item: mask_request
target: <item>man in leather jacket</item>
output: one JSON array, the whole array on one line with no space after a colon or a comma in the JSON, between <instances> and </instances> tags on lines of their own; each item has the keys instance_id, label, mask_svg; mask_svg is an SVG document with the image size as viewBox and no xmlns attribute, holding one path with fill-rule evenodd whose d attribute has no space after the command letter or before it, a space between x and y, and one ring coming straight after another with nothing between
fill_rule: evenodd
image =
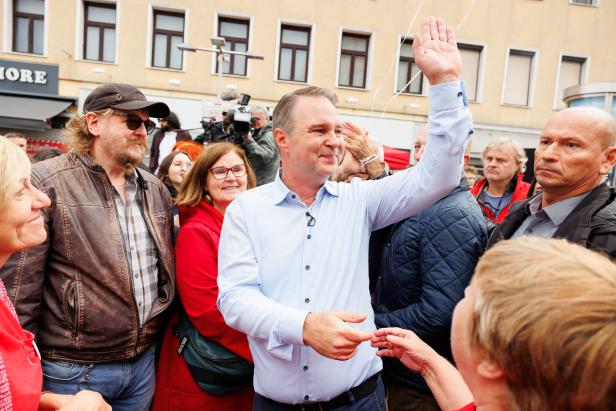
<instances>
[{"instance_id":1,"label":"man in leather jacket","mask_svg":"<svg viewBox=\"0 0 616 411\"><path fill-rule=\"evenodd\" d=\"M544 128L535 152L534 172L537 181L543 188L543 192L513 206L502 224L496 227L490 238L488 247L501 240L526 235L540 236L546 238L562 238L603 253L616 261L616 191L605 183L605 177L616 162L616 120L603 110L589 107L575 107L555 113Z\"/></svg>"},{"instance_id":2,"label":"man in leather jacket","mask_svg":"<svg viewBox=\"0 0 616 411\"><path fill-rule=\"evenodd\" d=\"M67 125L72 149L70 153L33 165L31 182L51 198L51 206L42 213L48 235L47 241L37 248L14 255L0 272L23 326L34 333L42 356L45 390L72 395L83 388L100 392L115 410L148 410L154 389L154 342L165 323L165 314L174 296L174 266L170 193L156 177L138 168L145 154L147 133L155 127L150 117L166 117L170 111L164 103L148 101L134 86L113 83L99 86L85 100L83 114L76 115Z\"/></svg>"}]
</instances>

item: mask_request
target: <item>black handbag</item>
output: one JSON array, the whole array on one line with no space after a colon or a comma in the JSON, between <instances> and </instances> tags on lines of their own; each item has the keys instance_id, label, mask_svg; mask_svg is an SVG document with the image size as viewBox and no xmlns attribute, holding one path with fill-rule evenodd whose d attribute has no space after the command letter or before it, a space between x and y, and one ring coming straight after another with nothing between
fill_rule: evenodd
<instances>
[{"instance_id":1,"label":"black handbag","mask_svg":"<svg viewBox=\"0 0 616 411\"><path fill-rule=\"evenodd\" d=\"M218 343L201 335L190 321L182 309L179 316L178 333L180 342L177 352L182 355L194 380L201 389L209 394L218 396L226 395L252 385L254 367L252 363L237 355Z\"/></svg>"}]
</instances>

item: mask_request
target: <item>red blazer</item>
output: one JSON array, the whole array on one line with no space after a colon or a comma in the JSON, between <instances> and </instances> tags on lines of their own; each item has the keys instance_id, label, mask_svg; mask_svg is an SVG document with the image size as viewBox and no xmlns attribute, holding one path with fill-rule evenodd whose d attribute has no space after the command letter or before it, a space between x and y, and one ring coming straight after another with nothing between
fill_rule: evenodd
<instances>
[{"instance_id":1,"label":"red blazer","mask_svg":"<svg viewBox=\"0 0 616 411\"><path fill-rule=\"evenodd\" d=\"M508 214L511 204L517 201L525 200L527 197L530 184L523 181L523 174L517 174L517 180L511 200L509 202L498 215L497 222L496 217L489 208L480 203L479 205L485 216L493 222L500 224L505 219ZM477 181L471 190L472 195L477 198L481 192L487 181L485 177L484 177Z\"/></svg>"},{"instance_id":2,"label":"red blazer","mask_svg":"<svg viewBox=\"0 0 616 411\"><path fill-rule=\"evenodd\" d=\"M217 262L218 249L223 217L217 210L203 201L194 207L180 207L179 211L181 226L175 247L176 259L176 284L181 303L191 321L202 335L209 337L244 358L252 362L246 335L227 326L216 305L218 295L217 276L218 271ZM177 354L179 342L172 330L177 323L177 317L172 320L165 334L156 376L156 390L152 407L152 411L186 410L251 411L254 394L252 387L224 396L212 396L201 390L194 381L182 357Z\"/></svg>"}]
</instances>

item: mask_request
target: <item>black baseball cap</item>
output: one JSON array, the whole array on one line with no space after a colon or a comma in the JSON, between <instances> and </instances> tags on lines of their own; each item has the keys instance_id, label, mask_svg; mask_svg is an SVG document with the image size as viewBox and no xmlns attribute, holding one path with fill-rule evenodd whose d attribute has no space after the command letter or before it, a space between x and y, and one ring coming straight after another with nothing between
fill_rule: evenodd
<instances>
[{"instance_id":1,"label":"black baseball cap","mask_svg":"<svg viewBox=\"0 0 616 411\"><path fill-rule=\"evenodd\" d=\"M162 102L148 101L142 92L135 87L127 84L115 83L109 83L100 86L93 90L87 97L84 103L83 109L84 113L87 112L102 110L108 108L114 108L124 110L130 110L147 109L150 117L163 118L168 116L170 112L169 106Z\"/></svg>"}]
</instances>

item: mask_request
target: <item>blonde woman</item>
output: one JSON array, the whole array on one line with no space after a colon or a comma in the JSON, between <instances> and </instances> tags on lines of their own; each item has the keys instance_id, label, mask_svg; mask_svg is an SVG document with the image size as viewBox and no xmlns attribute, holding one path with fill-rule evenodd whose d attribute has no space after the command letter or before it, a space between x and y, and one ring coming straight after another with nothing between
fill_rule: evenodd
<instances>
[{"instance_id":1,"label":"blonde woman","mask_svg":"<svg viewBox=\"0 0 616 411\"><path fill-rule=\"evenodd\" d=\"M0 411L58 410L64 411L75 410L111 410L99 394L91 391L82 391L75 395L60 395L47 392L42 394L42 367L32 334L21 328L14 308L5 290L4 283L0 279ZM45 241L47 237L40 210L50 206L50 200L45 194L33 187L30 181L30 162L23 150L4 137L0 137L0 267L2 267L13 253L34 247Z\"/></svg>"},{"instance_id":2,"label":"blonde woman","mask_svg":"<svg viewBox=\"0 0 616 411\"><path fill-rule=\"evenodd\" d=\"M486 252L478 264L471 284L454 312L451 339L452 350L457 369L409 331L395 328L381 329L376 332L373 345L381 348L378 355L397 357L408 367L422 374L443 410L570 411L613 411L616 401L616 266L604 256L564 240L521 237L500 242Z\"/></svg>"}]
</instances>

